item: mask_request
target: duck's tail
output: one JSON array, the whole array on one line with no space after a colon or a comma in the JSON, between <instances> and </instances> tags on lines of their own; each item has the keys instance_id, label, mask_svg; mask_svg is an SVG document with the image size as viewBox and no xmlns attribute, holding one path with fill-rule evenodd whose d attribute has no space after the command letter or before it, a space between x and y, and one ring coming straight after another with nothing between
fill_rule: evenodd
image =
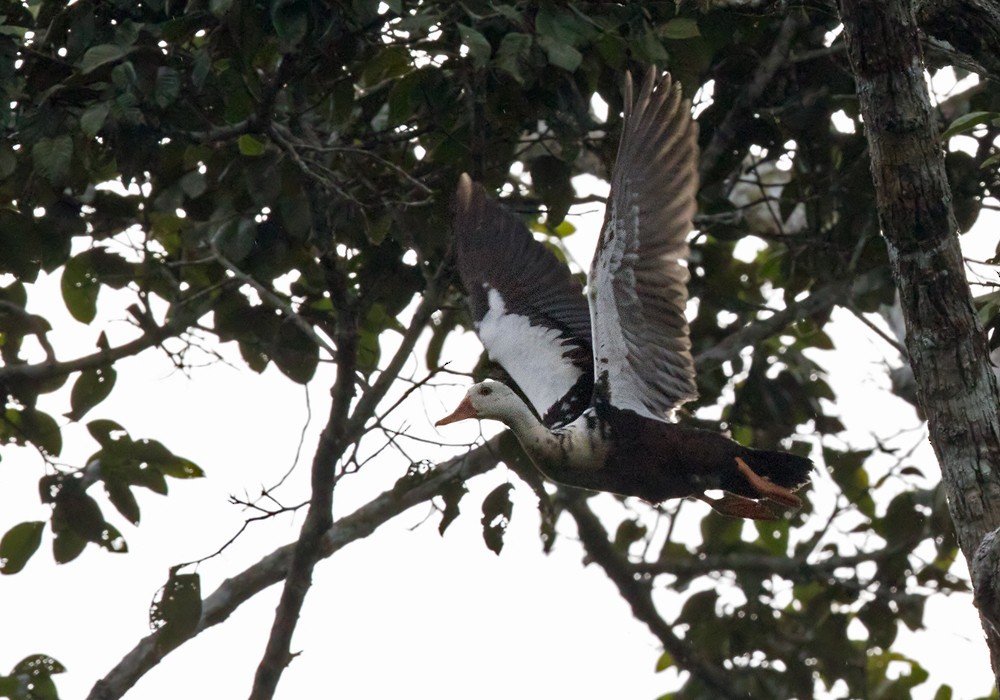
<instances>
[{"instance_id":1,"label":"duck's tail","mask_svg":"<svg viewBox=\"0 0 1000 700\"><path fill-rule=\"evenodd\" d=\"M745 459L749 467L758 475L767 479L774 484L793 491L808 483L814 464L810 459L789 453L779 451L749 450L749 454Z\"/></svg>"}]
</instances>

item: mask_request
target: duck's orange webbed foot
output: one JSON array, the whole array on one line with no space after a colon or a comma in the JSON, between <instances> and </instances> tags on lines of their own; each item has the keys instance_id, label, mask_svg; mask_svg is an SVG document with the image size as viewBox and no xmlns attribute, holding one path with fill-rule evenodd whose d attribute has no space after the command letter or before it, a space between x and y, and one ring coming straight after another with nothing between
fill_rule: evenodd
<instances>
[{"instance_id":1,"label":"duck's orange webbed foot","mask_svg":"<svg viewBox=\"0 0 1000 700\"><path fill-rule=\"evenodd\" d=\"M779 516L764 503L726 492L721 498L716 499L700 493L696 497L705 502L722 515L735 518L759 520L776 520Z\"/></svg>"},{"instance_id":2,"label":"duck's orange webbed foot","mask_svg":"<svg viewBox=\"0 0 1000 700\"><path fill-rule=\"evenodd\" d=\"M786 508L796 510L802 507L802 500L788 489L773 483L755 473L739 456L734 459L739 470L762 498L772 501Z\"/></svg>"}]
</instances>

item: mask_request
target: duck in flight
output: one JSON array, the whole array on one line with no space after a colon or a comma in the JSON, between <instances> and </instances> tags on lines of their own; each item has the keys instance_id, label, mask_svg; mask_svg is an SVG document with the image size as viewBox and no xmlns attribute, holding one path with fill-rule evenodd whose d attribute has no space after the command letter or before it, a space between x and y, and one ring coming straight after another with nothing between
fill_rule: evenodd
<instances>
[{"instance_id":1,"label":"duck in flight","mask_svg":"<svg viewBox=\"0 0 1000 700\"><path fill-rule=\"evenodd\" d=\"M675 408L697 396L688 325L684 314L689 273L685 265L697 189L697 128L678 84L650 69L635 100L630 75L624 85L624 122L603 225L585 291L563 263L530 233L523 221L486 196L483 188L463 173L457 188L454 223L458 267L477 333L491 358L506 370L530 405L506 384L489 381L473 385L454 412L437 422L438 426L469 418L500 420L511 429L536 467L555 482L588 489L637 496L653 503L676 497L696 496L727 516L773 520L781 508L798 509L802 502L793 492L807 482L812 461L789 453L751 449L720 434L669 422ZM723 490L722 498L709 498L706 490Z\"/></svg>"}]
</instances>

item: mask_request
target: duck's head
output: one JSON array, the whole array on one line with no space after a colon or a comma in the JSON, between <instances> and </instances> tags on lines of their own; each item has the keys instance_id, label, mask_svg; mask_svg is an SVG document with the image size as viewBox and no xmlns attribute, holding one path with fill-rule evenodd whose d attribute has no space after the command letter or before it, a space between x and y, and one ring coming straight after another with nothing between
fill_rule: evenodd
<instances>
[{"instance_id":1,"label":"duck's head","mask_svg":"<svg viewBox=\"0 0 1000 700\"><path fill-rule=\"evenodd\" d=\"M520 398L507 386L499 382L487 381L475 384L469 388L465 396L453 413L436 422L435 426L439 426L470 418L505 420L524 406Z\"/></svg>"}]
</instances>

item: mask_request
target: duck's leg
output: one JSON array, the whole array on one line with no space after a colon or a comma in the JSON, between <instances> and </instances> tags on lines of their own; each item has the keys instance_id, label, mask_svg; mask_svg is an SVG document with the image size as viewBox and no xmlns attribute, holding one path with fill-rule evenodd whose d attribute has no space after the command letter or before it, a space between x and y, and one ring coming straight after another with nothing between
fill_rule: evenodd
<instances>
[{"instance_id":1,"label":"duck's leg","mask_svg":"<svg viewBox=\"0 0 1000 700\"><path fill-rule=\"evenodd\" d=\"M697 494L696 497L708 504L719 513L728 517L759 520L778 520L778 515L763 503L734 494L726 493L720 498L716 499L703 494Z\"/></svg>"},{"instance_id":2,"label":"duck's leg","mask_svg":"<svg viewBox=\"0 0 1000 700\"><path fill-rule=\"evenodd\" d=\"M790 509L800 509L803 501L788 489L773 483L755 473L739 456L735 460L739 470L750 483L753 488L757 491L761 498L767 499Z\"/></svg>"}]
</instances>

